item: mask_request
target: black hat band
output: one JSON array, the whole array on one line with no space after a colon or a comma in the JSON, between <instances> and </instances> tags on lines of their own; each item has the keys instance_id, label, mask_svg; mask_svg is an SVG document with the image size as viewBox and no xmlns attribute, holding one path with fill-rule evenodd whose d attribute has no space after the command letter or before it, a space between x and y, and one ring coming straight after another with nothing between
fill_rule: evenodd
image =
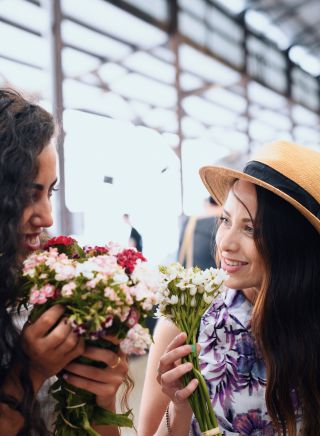
<instances>
[{"instance_id":1,"label":"black hat band","mask_svg":"<svg viewBox=\"0 0 320 436\"><path fill-rule=\"evenodd\" d=\"M309 193L296 183L276 170L265 164L257 161L250 161L245 167L243 171L246 174L254 177L280 190L298 202L313 214L316 218L320 219L320 209L319 202L312 197Z\"/></svg>"}]
</instances>

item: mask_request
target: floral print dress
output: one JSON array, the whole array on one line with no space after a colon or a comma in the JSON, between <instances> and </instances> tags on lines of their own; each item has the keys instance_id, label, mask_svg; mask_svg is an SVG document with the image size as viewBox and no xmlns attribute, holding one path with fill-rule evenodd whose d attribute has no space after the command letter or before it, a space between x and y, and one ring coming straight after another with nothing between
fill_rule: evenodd
<instances>
[{"instance_id":1,"label":"floral print dress","mask_svg":"<svg viewBox=\"0 0 320 436\"><path fill-rule=\"evenodd\" d=\"M245 297L241 291L228 289L216 303L211 306L202 318L199 337L198 341L201 345L200 359L201 371L206 380L214 409L219 422L220 430L224 436L237 434L243 436L251 435L260 436L272 436L276 434L268 415L264 398L265 394L266 376L265 365L255 346L251 331L250 324L252 305ZM197 423L193 420L191 434L196 435L201 434Z\"/></svg>"}]
</instances>

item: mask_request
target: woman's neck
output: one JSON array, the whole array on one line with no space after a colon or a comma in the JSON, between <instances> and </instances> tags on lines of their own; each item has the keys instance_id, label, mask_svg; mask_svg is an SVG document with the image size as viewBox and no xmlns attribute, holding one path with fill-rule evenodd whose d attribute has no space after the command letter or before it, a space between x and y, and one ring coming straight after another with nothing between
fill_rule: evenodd
<instances>
[{"instance_id":1,"label":"woman's neck","mask_svg":"<svg viewBox=\"0 0 320 436\"><path fill-rule=\"evenodd\" d=\"M242 292L246 298L247 298L250 303L254 304L256 300L259 290L257 288L253 288L247 288L242 290Z\"/></svg>"}]
</instances>

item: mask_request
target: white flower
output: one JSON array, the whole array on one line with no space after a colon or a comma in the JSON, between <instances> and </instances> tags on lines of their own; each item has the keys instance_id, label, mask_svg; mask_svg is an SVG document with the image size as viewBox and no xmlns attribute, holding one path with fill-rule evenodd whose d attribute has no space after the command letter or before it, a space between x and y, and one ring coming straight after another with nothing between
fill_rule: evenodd
<instances>
[{"instance_id":1,"label":"white flower","mask_svg":"<svg viewBox=\"0 0 320 436\"><path fill-rule=\"evenodd\" d=\"M177 295L172 295L170 299L169 300L170 304L174 305L177 304L179 300Z\"/></svg>"},{"instance_id":2,"label":"white flower","mask_svg":"<svg viewBox=\"0 0 320 436\"><path fill-rule=\"evenodd\" d=\"M124 284L128 282L128 276L123 272L119 272L114 274L113 279L114 284Z\"/></svg>"},{"instance_id":3,"label":"white flower","mask_svg":"<svg viewBox=\"0 0 320 436\"><path fill-rule=\"evenodd\" d=\"M118 254L123 251L124 247L119 244L109 241L106 245L107 250L108 248L108 254L113 255L111 256L116 256Z\"/></svg>"},{"instance_id":4,"label":"white flower","mask_svg":"<svg viewBox=\"0 0 320 436\"><path fill-rule=\"evenodd\" d=\"M212 268L211 267L212 273L213 271L215 275L214 280L215 284L219 286L220 285L229 278L229 276L226 271L222 270L224 269L215 270Z\"/></svg>"},{"instance_id":5,"label":"white flower","mask_svg":"<svg viewBox=\"0 0 320 436\"><path fill-rule=\"evenodd\" d=\"M205 292L203 295L203 297L204 301L208 304L211 304L213 302L214 298L214 296L212 295L208 296Z\"/></svg>"},{"instance_id":6,"label":"white flower","mask_svg":"<svg viewBox=\"0 0 320 436\"><path fill-rule=\"evenodd\" d=\"M69 282L69 283L64 285L61 290L61 295L65 297L69 297L69 296L73 295L73 290L76 289L76 285L75 282Z\"/></svg>"},{"instance_id":7,"label":"white flower","mask_svg":"<svg viewBox=\"0 0 320 436\"><path fill-rule=\"evenodd\" d=\"M197 286L196 286L192 284L188 285L187 287L189 290L190 295L192 296L196 295L197 291Z\"/></svg>"},{"instance_id":8,"label":"white flower","mask_svg":"<svg viewBox=\"0 0 320 436\"><path fill-rule=\"evenodd\" d=\"M75 269L74 265L68 262L69 263L60 263L58 260L53 266L52 264L52 269L56 272L55 279L55 280L59 281L63 281L73 279L75 276Z\"/></svg>"}]
</instances>

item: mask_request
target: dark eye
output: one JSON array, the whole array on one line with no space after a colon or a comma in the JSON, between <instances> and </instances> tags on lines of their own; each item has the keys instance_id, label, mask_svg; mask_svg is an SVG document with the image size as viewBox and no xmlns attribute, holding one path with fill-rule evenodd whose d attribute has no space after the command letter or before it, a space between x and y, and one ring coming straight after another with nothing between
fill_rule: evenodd
<instances>
[{"instance_id":1,"label":"dark eye","mask_svg":"<svg viewBox=\"0 0 320 436\"><path fill-rule=\"evenodd\" d=\"M53 192L55 192L59 191L59 188L54 187L50 189L48 195L50 198L53 194Z\"/></svg>"},{"instance_id":2,"label":"dark eye","mask_svg":"<svg viewBox=\"0 0 320 436\"><path fill-rule=\"evenodd\" d=\"M245 226L245 231L251 235L253 235L255 231L255 229L251 226L247 226L249 225Z\"/></svg>"},{"instance_id":3,"label":"dark eye","mask_svg":"<svg viewBox=\"0 0 320 436\"><path fill-rule=\"evenodd\" d=\"M221 224L227 224L229 223L229 219L228 218L224 216L220 216L219 220Z\"/></svg>"},{"instance_id":4,"label":"dark eye","mask_svg":"<svg viewBox=\"0 0 320 436\"><path fill-rule=\"evenodd\" d=\"M37 190L31 190L29 196L30 194L30 200L31 202L35 202L38 198L39 194L39 191Z\"/></svg>"}]
</instances>

